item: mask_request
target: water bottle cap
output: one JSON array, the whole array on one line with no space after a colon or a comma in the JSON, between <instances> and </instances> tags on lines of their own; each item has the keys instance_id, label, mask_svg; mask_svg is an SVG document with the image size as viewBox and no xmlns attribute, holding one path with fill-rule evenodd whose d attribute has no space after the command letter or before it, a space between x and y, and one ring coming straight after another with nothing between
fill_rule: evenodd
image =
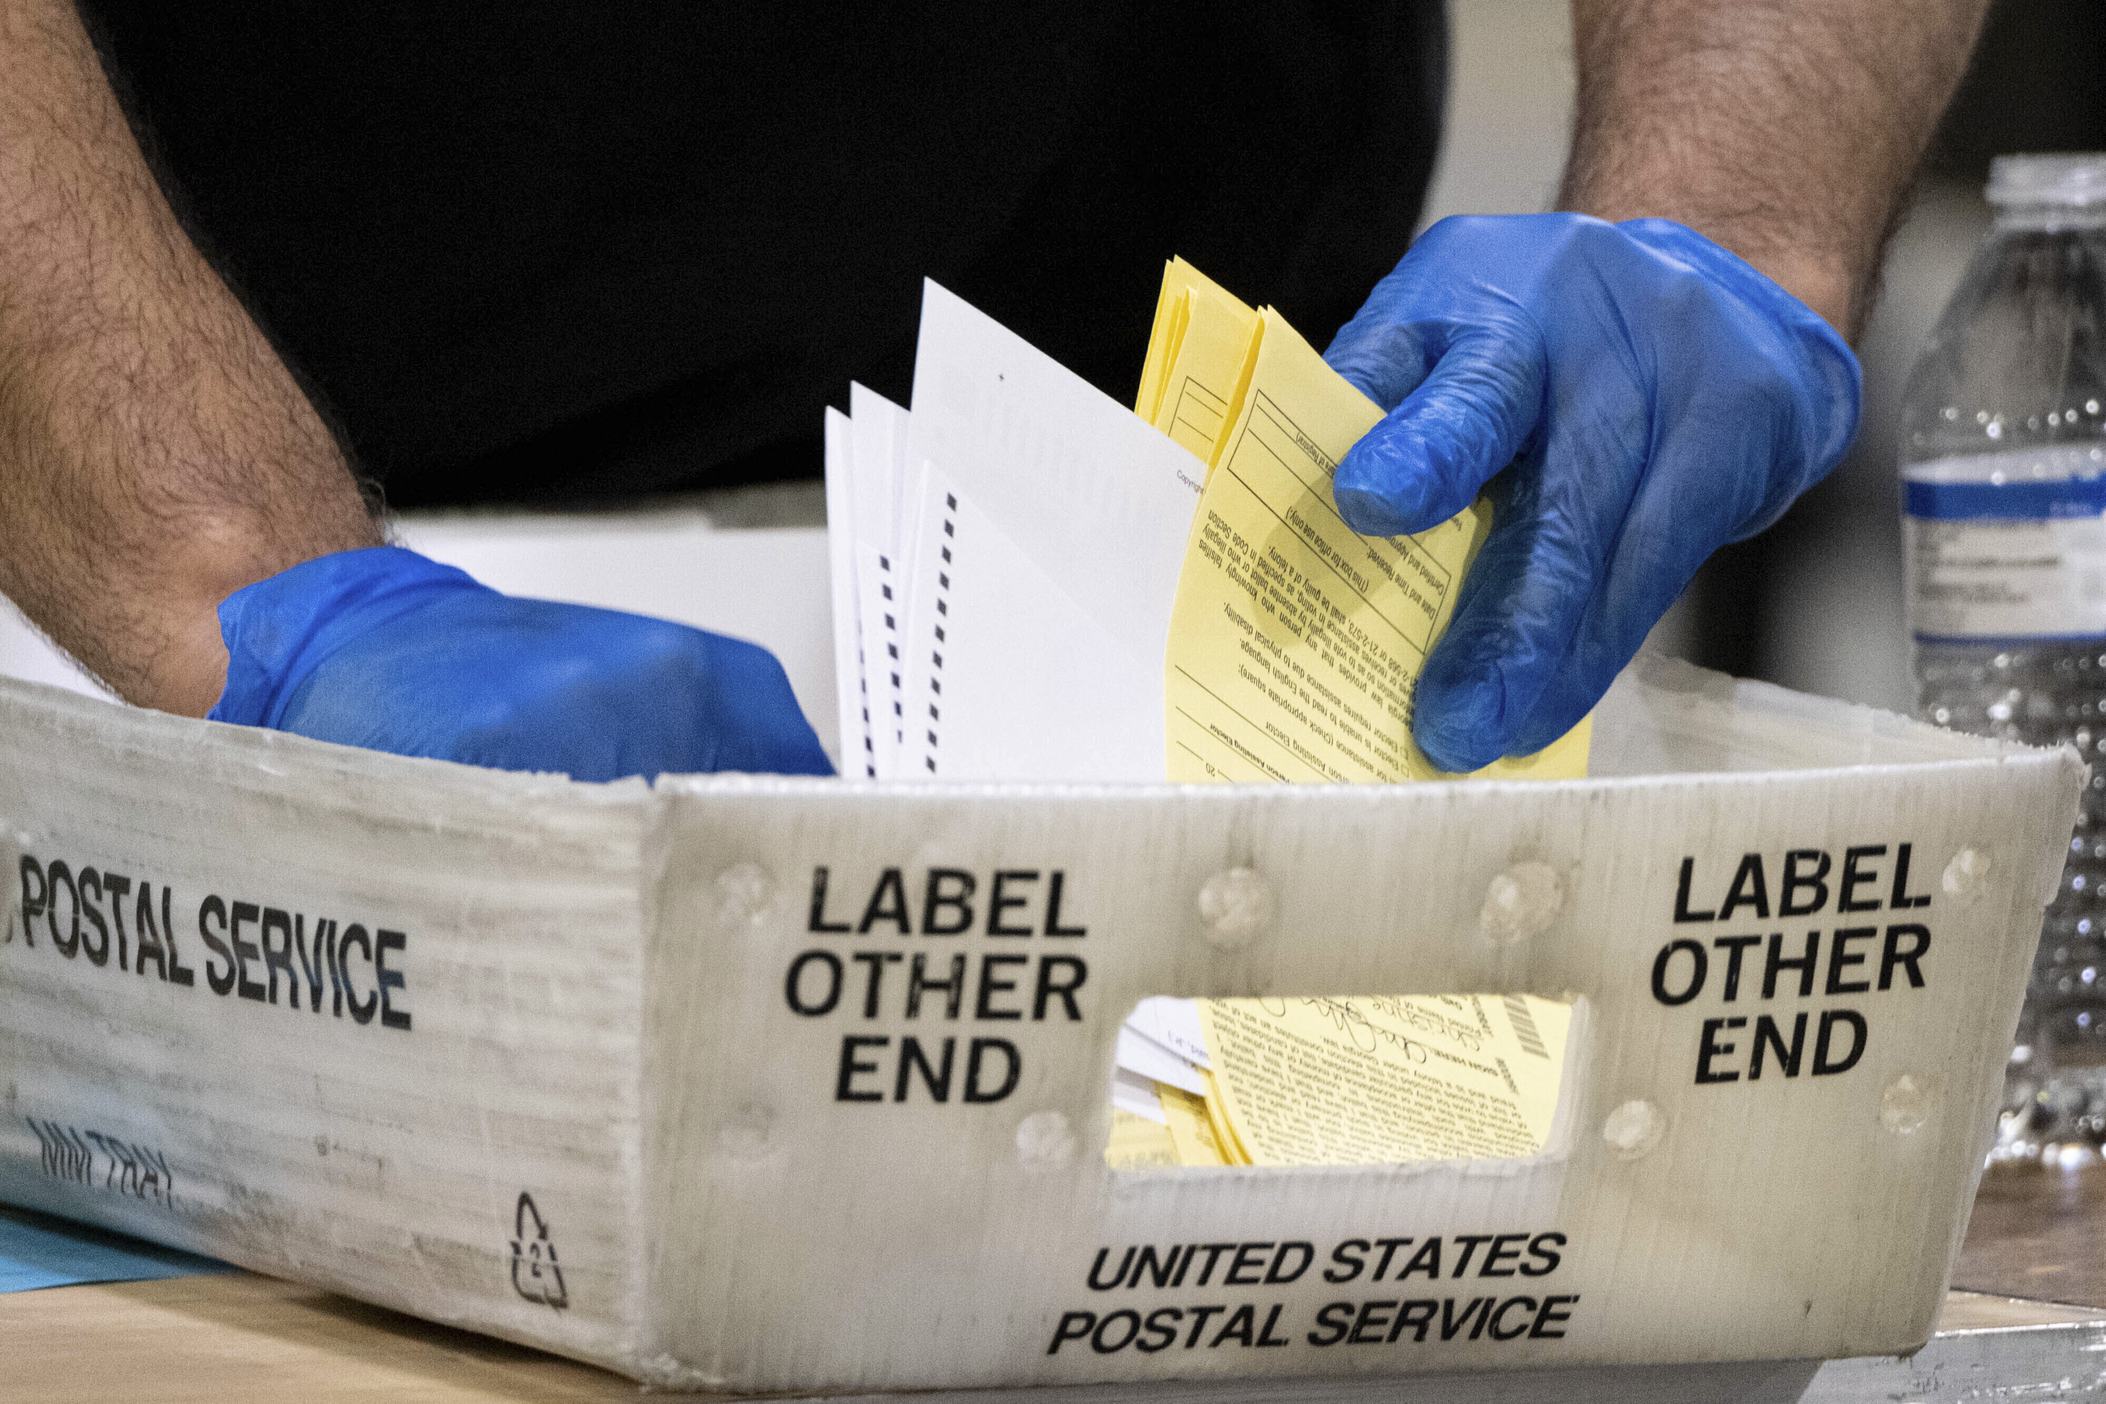
<instances>
[{"instance_id":1,"label":"water bottle cap","mask_svg":"<svg viewBox=\"0 0 2106 1404\"><path fill-rule=\"evenodd\" d=\"M1995 206L2036 205L2075 207L2106 205L2106 153L2059 154L1998 156L1992 162L1985 198Z\"/></svg>"}]
</instances>

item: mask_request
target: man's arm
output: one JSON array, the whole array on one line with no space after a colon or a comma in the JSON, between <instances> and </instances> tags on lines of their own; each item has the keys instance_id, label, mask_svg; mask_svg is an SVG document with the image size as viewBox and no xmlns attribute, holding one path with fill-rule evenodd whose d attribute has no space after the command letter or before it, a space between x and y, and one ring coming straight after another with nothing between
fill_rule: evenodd
<instances>
[{"instance_id":1,"label":"man's arm","mask_svg":"<svg viewBox=\"0 0 2106 1404\"><path fill-rule=\"evenodd\" d=\"M379 544L382 536L333 437L259 329L184 234L145 163L81 24L67 0L0 0L0 590L52 638L131 702L201 717L219 699L228 661L215 608L232 592L317 555Z\"/></svg>"},{"instance_id":2,"label":"man's arm","mask_svg":"<svg viewBox=\"0 0 2106 1404\"><path fill-rule=\"evenodd\" d=\"M1330 363L1391 412L1345 456L1333 483L1340 511L1357 530L1382 536L1425 531L1489 491L1495 521L1416 685L1412 734L1442 768L1462 772L1546 746L1584 718L1713 550L1765 529L1844 457L1858 425L1861 372L1846 342L1867 314L1880 256L1926 142L1963 69L1987 0L1575 0L1580 105L1560 214L1443 220L1416 243L1326 353Z\"/></svg>"},{"instance_id":3,"label":"man's arm","mask_svg":"<svg viewBox=\"0 0 2106 1404\"><path fill-rule=\"evenodd\" d=\"M1989 0L1573 0L1579 91L1574 141L1557 207L1616 221L1649 216L1674 219L1737 253L1801 299L1854 342L1870 312L1882 250L1899 219L1925 148L1966 67Z\"/></svg>"},{"instance_id":4,"label":"man's arm","mask_svg":"<svg viewBox=\"0 0 2106 1404\"><path fill-rule=\"evenodd\" d=\"M516 770L560 771L585 780L720 769L825 774L832 770L777 661L762 648L665 621L502 595L409 551L384 548L342 452L270 344L182 231L148 170L76 15L64 0L0 0L0 592L133 703L378 749Z\"/></svg>"}]
</instances>

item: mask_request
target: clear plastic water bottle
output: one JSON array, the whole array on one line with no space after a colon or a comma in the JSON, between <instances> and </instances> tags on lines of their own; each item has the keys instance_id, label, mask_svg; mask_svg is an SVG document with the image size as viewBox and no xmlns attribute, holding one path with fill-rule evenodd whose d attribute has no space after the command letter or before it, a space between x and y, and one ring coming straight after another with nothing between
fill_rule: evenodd
<instances>
[{"instance_id":1,"label":"clear plastic water bottle","mask_svg":"<svg viewBox=\"0 0 2106 1404\"><path fill-rule=\"evenodd\" d=\"M1920 715L1943 726L2037 744L2072 743L2094 767L2059 892L2048 910L2010 1073L1998 1158L2090 1158L2106 1128L2106 412L2106 155L2006 156L1994 162L1987 191L1996 218L1912 373L1904 402L1902 462L1909 609Z\"/></svg>"}]
</instances>

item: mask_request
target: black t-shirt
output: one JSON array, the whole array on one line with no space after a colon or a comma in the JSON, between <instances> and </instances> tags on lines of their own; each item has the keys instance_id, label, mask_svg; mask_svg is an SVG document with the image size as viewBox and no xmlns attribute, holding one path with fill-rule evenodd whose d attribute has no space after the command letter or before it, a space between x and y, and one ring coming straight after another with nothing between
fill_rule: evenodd
<instances>
[{"instance_id":1,"label":"black t-shirt","mask_svg":"<svg viewBox=\"0 0 2106 1404\"><path fill-rule=\"evenodd\" d=\"M1120 399L1132 397L1164 257L1180 253L1248 299L1272 302L1320 346L1406 248L1435 152L1443 80L1444 24L1440 2L1343 4L1314 0L1009 0L1001 5L565 4L526 0L339 7L89 0L90 22L180 213L338 424L355 456L398 506L502 500L574 502L817 473L820 412L854 378L906 401L922 275L932 276Z\"/></svg>"}]
</instances>

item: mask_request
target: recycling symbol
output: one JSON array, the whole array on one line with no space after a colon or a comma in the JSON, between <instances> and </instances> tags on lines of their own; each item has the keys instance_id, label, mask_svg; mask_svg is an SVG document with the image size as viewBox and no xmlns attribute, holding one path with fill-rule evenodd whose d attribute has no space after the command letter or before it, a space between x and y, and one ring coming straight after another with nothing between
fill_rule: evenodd
<instances>
[{"instance_id":1,"label":"recycling symbol","mask_svg":"<svg viewBox=\"0 0 2106 1404\"><path fill-rule=\"evenodd\" d=\"M521 1192L515 1212L515 1233L511 1243L511 1278L516 1291L524 1299L562 1310L568 1306L567 1292L547 1225L529 1193Z\"/></svg>"}]
</instances>

